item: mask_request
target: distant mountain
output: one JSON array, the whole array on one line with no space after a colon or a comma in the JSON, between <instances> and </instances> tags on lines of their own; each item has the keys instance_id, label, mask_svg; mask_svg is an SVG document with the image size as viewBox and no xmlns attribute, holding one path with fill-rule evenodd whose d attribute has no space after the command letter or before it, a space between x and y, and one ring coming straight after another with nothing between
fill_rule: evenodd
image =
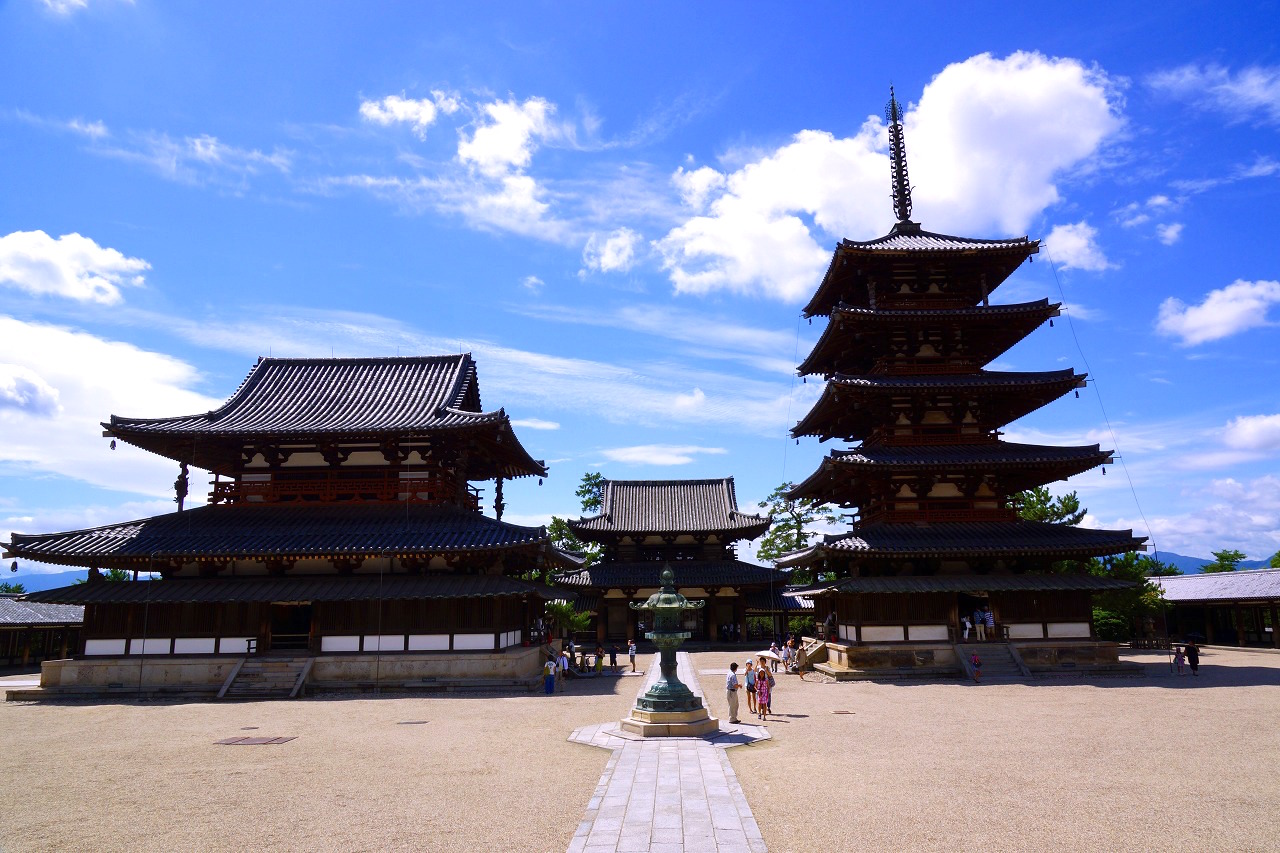
<instances>
[{"instance_id":1,"label":"distant mountain","mask_svg":"<svg viewBox=\"0 0 1280 853\"><path fill-rule=\"evenodd\" d=\"M88 569L54 573L6 574L0 580L15 583L21 583L27 592L33 592L73 585L76 581L87 579Z\"/></svg>"},{"instance_id":2,"label":"distant mountain","mask_svg":"<svg viewBox=\"0 0 1280 853\"><path fill-rule=\"evenodd\" d=\"M1215 561L1208 558L1198 558L1165 551L1160 551L1156 557L1162 562L1174 566L1186 574L1200 573L1203 567ZM1242 561L1237 568L1244 569L1269 568L1269 559L1259 559Z\"/></svg>"}]
</instances>

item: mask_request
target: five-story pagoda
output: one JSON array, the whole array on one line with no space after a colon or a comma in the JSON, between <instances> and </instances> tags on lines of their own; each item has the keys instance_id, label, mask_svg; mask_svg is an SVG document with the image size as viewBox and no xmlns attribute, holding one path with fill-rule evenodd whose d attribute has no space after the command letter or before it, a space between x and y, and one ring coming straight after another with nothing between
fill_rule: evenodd
<instances>
[{"instance_id":1,"label":"five-story pagoda","mask_svg":"<svg viewBox=\"0 0 1280 853\"><path fill-rule=\"evenodd\" d=\"M1111 462L1112 453L1096 446L1056 447L1005 442L1000 432L1007 424L1084 385L1086 376L1070 369L1046 372L1003 372L983 368L1060 311L1048 300L992 306L988 298L1040 245L1028 239L979 240L927 232L912 220L900 104L891 97L888 109L896 224L886 236L866 242L842 241L804 315L829 317L828 327L797 372L827 379L822 396L791 434L859 442L853 449L833 451L791 494L855 509L851 530L779 560L779 568L809 566L838 580L813 587L818 617L837 623L844 644L957 642L962 617L990 606L998 623L996 636L1016 640L1087 640L1092 636L1090 593L1115 584L1089 575L1044 573L1053 562L1113 554L1143 547L1130 531L1095 530L1021 520L1012 499L1016 494Z\"/></svg>"}]
</instances>

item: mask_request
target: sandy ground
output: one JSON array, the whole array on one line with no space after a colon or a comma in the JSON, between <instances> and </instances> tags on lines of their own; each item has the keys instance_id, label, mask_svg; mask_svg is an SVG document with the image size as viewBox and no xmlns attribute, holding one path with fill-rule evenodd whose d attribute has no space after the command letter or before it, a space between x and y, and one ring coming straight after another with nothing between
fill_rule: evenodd
<instances>
[{"instance_id":1,"label":"sandy ground","mask_svg":"<svg viewBox=\"0 0 1280 853\"><path fill-rule=\"evenodd\" d=\"M728 752L771 852L854 850L1280 850L1280 653L1208 650L1198 678L1171 676L1164 653L1133 653L1126 658L1147 665L1149 677L1011 685L810 683L793 676L780 679L773 706L782 715L768 725L774 739ZM702 681L715 710L723 676L705 674ZM729 663L729 655L701 655L700 672Z\"/></svg>"},{"instance_id":2,"label":"sandy ground","mask_svg":"<svg viewBox=\"0 0 1280 853\"><path fill-rule=\"evenodd\" d=\"M1280 654L1211 650L1205 655L1200 679L1170 677L1163 655L1139 652L1130 659L1149 663L1151 677L1018 685L819 684L785 676L777 688L772 740L728 752L771 851L903 850L1256 850L1280 848L1280 726ZM622 717L642 682L631 676L574 685L566 695L468 698L350 698L226 704L0 704L5 748L0 763L0 850L54 850L445 850L564 851L608 759L606 751L566 742L572 728ZM733 656L711 652L692 657L715 715L724 716L722 669ZM213 741L243 735L298 735L297 741L274 746L216 746Z\"/></svg>"}]
</instances>

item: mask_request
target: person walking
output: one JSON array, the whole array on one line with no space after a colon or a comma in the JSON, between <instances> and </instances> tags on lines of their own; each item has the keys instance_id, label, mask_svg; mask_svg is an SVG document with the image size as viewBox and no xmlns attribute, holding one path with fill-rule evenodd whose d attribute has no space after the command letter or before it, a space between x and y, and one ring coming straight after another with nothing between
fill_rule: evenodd
<instances>
[{"instance_id":1,"label":"person walking","mask_svg":"<svg viewBox=\"0 0 1280 853\"><path fill-rule=\"evenodd\" d=\"M636 672L636 644L634 639L628 639L628 655L632 672Z\"/></svg>"},{"instance_id":2,"label":"person walking","mask_svg":"<svg viewBox=\"0 0 1280 853\"><path fill-rule=\"evenodd\" d=\"M976 652L971 654L970 663L974 673L974 678L975 682L980 682L981 676L982 661Z\"/></svg>"},{"instance_id":3,"label":"person walking","mask_svg":"<svg viewBox=\"0 0 1280 853\"><path fill-rule=\"evenodd\" d=\"M742 688L737 675L738 665L736 661L730 664L729 672L726 678L727 701L729 712L729 723L739 723L738 717L739 701L738 690Z\"/></svg>"},{"instance_id":4,"label":"person walking","mask_svg":"<svg viewBox=\"0 0 1280 853\"><path fill-rule=\"evenodd\" d=\"M618 650L616 643L611 643L609 650L610 667L611 673L616 675L618 672L617 656Z\"/></svg>"},{"instance_id":5,"label":"person walking","mask_svg":"<svg viewBox=\"0 0 1280 853\"><path fill-rule=\"evenodd\" d=\"M984 608L983 615L982 613L987 636L989 640L996 640L994 613L989 604Z\"/></svg>"},{"instance_id":6,"label":"person walking","mask_svg":"<svg viewBox=\"0 0 1280 853\"><path fill-rule=\"evenodd\" d=\"M757 713L756 686L758 675L752 660L748 659L745 664L745 668L744 679L746 683L746 689L749 711L754 714Z\"/></svg>"},{"instance_id":7,"label":"person walking","mask_svg":"<svg viewBox=\"0 0 1280 853\"><path fill-rule=\"evenodd\" d=\"M557 678L560 691L564 692L567 674L570 665L568 652L562 648L558 659Z\"/></svg>"},{"instance_id":8,"label":"person walking","mask_svg":"<svg viewBox=\"0 0 1280 853\"><path fill-rule=\"evenodd\" d=\"M549 657L544 666L544 689L546 695L552 695L555 691L556 674L558 666L556 658Z\"/></svg>"},{"instance_id":9,"label":"person walking","mask_svg":"<svg viewBox=\"0 0 1280 853\"><path fill-rule=\"evenodd\" d=\"M1185 653L1183 647L1175 647L1176 651L1174 657L1177 674L1180 676L1184 675Z\"/></svg>"},{"instance_id":10,"label":"person walking","mask_svg":"<svg viewBox=\"0 0 1280 853\"><path fill-rule=\"evenodd\" d=\"M970 632L972 627L972 623L969 617L967 615L962 617L963 635L963 639L966 643L968 641Z\"/></svg>"},{"instance_id":11,"label":"person walking","mask_svg":"<svg viewBox=\"0 0 1280 853\"><path fill-rule=\"evenodd\" d=\"M765 665L765 658L759 658L759 669L756 680L757 714L759 719L766 720L771 710L770 706L773 686L775 681L771 671Z\"/></svg>"},{"instance_id":12,"label":"person walking","mask_svg":"<svg viewBox=\"0 0 1280 853\"><path fill-rule=\"evenodd\" d=\"M1185 650L1188 666L1193 676L1198 676L1200 650L1194 641L1186 643Z\"/></svg>"}]
</instances>

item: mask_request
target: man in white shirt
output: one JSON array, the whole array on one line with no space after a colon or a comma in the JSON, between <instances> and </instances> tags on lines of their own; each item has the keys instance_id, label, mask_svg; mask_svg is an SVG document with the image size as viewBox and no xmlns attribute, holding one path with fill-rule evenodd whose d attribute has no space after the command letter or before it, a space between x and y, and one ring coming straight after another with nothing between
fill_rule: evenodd
<instances>
[{"instance_id":1,"label":"man in white shirt","mask_svg":"<svg viewBox=\"0 0 1280 853\"><path fill-rule=\"evenodd\" d=\"M730 666L730 670L726 680L727 700L729 711L729 723L739 723L738 716L739 700L738 691L741 687L736 673L739 665L734 661Z\"/></svg>"}]
</instances>

